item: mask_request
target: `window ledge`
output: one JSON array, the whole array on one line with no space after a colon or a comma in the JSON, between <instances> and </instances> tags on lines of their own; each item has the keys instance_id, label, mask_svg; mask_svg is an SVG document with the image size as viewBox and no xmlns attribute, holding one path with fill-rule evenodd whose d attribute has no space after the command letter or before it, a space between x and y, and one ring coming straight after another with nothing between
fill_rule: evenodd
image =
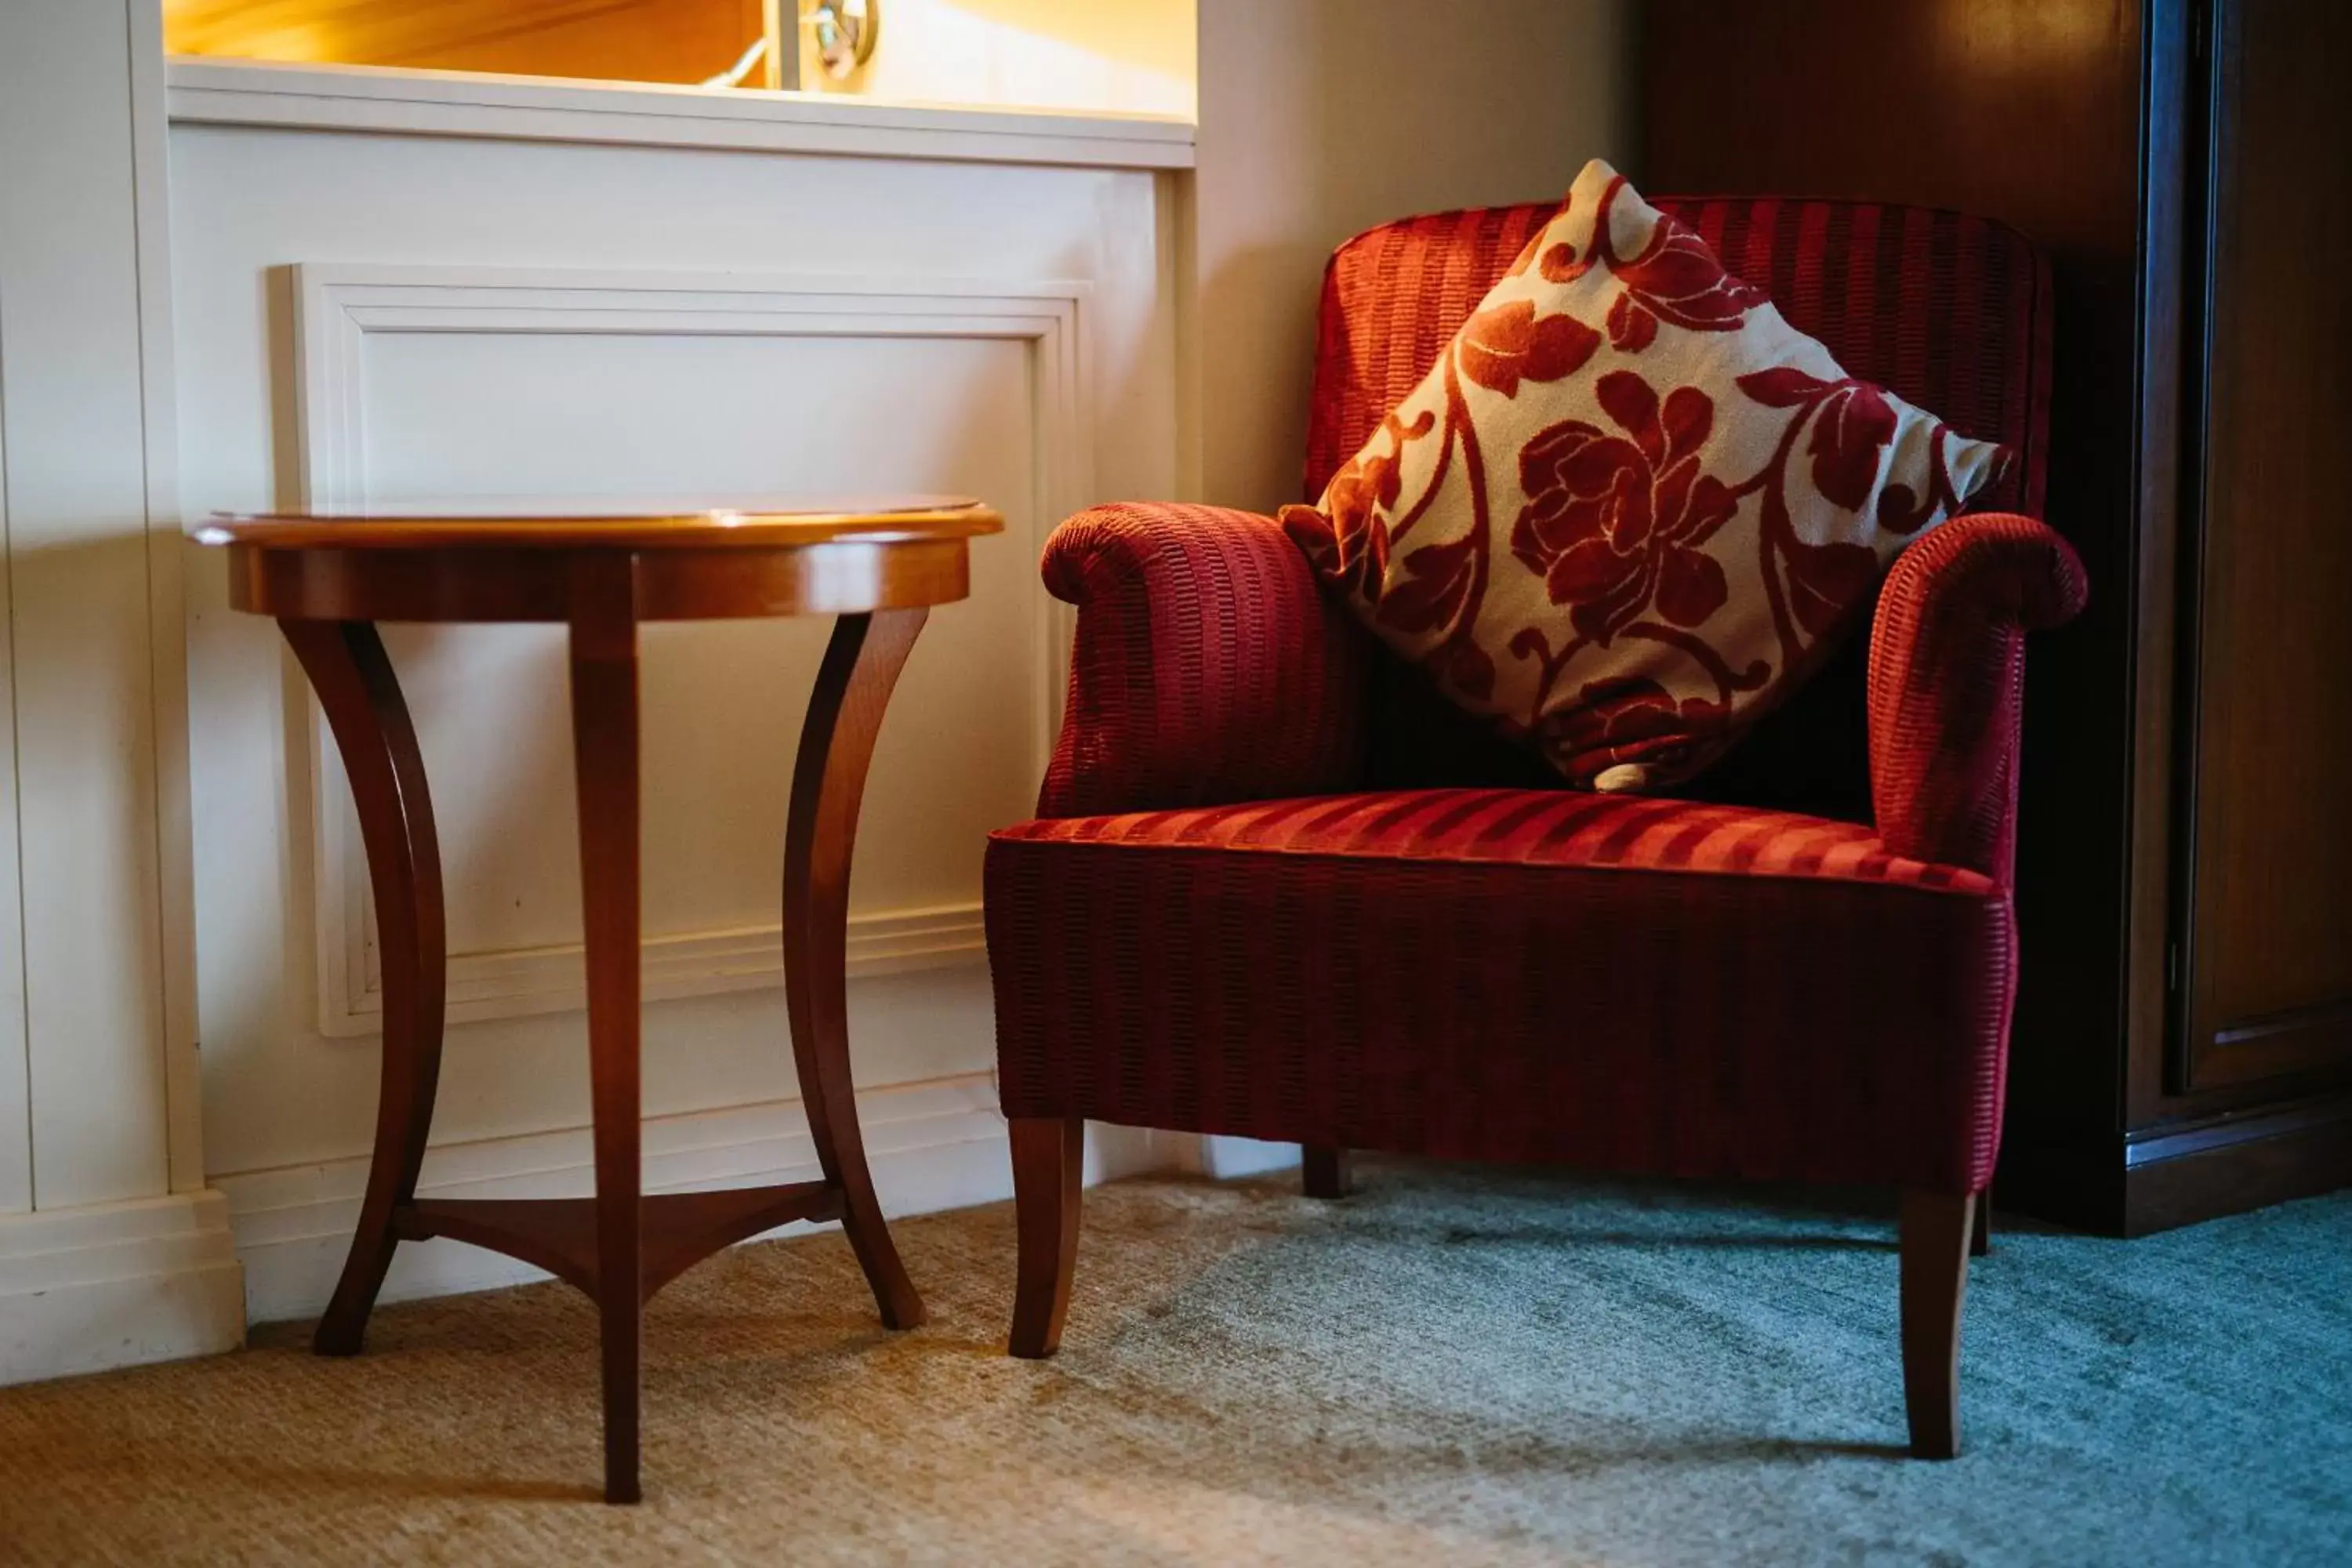
<instances>
[{"instance_id":1,"label":"window ledge","mask_svg":"<svg viewBox=\"0 0 2352 1568\"><path fill-rule=\"evenodd\" d=\"M1157 117L916 105L837 96L347 66L312 66L178 57L168 65L170 120L177 125L220 125L919 159L1155 169L1190 168L1194 163L1194 127L1187 121Z\"/></svg>"}]
</instances>

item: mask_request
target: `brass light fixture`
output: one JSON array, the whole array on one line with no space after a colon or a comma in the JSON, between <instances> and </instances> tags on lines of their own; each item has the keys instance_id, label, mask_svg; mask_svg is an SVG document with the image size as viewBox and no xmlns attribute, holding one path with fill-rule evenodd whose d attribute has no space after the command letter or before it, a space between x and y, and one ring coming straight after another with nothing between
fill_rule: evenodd
<instances>
[{"instance_id":1,"label":"brass light fixture","mask_svg":"<svg viewBox=\"0 0 2352 1568\"><path fill-rule=\"evenodd\" d=\"M879 0L802 0L799 19L803 40L803 56L804 77L812 67L819 79L803 85L821 89L849 88L872 58L878 31Z\"/></svg>"}]
</instances>

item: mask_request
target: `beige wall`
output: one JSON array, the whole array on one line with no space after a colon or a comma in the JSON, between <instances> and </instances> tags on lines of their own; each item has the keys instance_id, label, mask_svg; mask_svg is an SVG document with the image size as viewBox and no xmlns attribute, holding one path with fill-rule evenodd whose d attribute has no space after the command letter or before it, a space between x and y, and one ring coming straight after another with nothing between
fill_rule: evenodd
<instances>
[{"instance_id":1,"label":"beige wall","mask_svg":"<svg viewBox=\"0 0 2352 1568\"><path fill-rule=\"evenodd\" d=\"M1057 108L1087 112L1138 113L1191 118L1194 110L1194 0L887 0L874 58L855 85L875 98L995 106Z\"/></svg>"},{"instance_id":2,"label":"beige wall","mask_svg":"<svg viewBox=\"0 0 2352 1568\"><path fill-rule=\"evenodd\" d=\"M1549 197L1561 194L1589 157L1623 158L1630 142L1629 5L1621 0L1477 0L1444 6L1420 0L1201 0L1199 136L1196 193L1201 472L1205 500L1264 510L1298 497L1317 289L1328 253L1345 237L1389 218L1431 210Z\"/></svg>"}]
</instances>

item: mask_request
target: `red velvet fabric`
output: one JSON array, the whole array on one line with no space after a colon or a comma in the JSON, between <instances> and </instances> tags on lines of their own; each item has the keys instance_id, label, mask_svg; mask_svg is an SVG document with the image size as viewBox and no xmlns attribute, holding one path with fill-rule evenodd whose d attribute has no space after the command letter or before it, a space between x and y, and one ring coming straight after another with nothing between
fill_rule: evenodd
<instances>
[{"instance_id":1,"label":"red velvet fabric","mask_svg":"<svg viewBox=\"0 0 2352 1568\"><path fill-rule=\"evenodd\" d=\"M1203 850L1258 856L1339 857L1383 861L1441 861L1466 866L1504 865L1895 885L1990 898L2001 890L1993 879L1968 868L1912 859L1891 851L1870 828L1854 824L1730 805L1553 789L1440 788L1297 797L1198 808L1033 820L992 834L992 843L1003 846L1106 845L1137 851Z\"/></svg>"},{"instance_id":2,"label":"red velvet fabric","mask_svg":"<svg viewBox=\"0 0 2352 1568\"><path fill-rule=\"evenodd\" d=\"M988 849L986 918L998 996L1000 1090L1007 1115L1087 1118L1353 1147L1706 1176L1880 1182L1964 1193L1989 1181L1997 1133L2012 943L2009 901L1987 877L1893 857L1864 826L1743 808L1559 791L1462 790L1396 792L1029 823L995 835Z\"/></svg>"},{"instance_id":3,"label":"red velvet fabric","mask_svg":"<svg viewBox=\"0 0 2352 1568\"><path fill-rule=\"evenodd\" d=\"M1899 853L1972 868L2008 886L2012 874L2026 631L2061 625L2082 611L2087 582L2073 548L2042 523L2016 515L1978 514L1957 519L1927 533L1897 558L1882 592L1870 647L1868 699L1873 794L1880 833Z\"/></svg>"},{"instance_id":4,"label":"red velvet fabric","mask_svg":"<svg viewBox=\"0 0 2352 1568\"><path fill-rule=\"evenodd\" d=\"M1049 540L1041 569L1049 592L1080 608L1063 730L1041 795L1039 815L1050 816L1252 799L1348 787L1360 768L1370 642L1345 612L1325 598L1305 560L1272 519L1224 509L1162 504L1100 506L1068 519Z\"/></svg>"},{"instance_id":5,"label":"red velvet fabric","mask_svg":"<svg viewBox=\"0 0 2352 1568\"><path fill-rule=\"evenodd\" d=\"M2023 631L2066 619L2083 602L2081 567L2059 536L2023 515L1971 515L1933 531L1899 558L1880 599L1866 655L1858 644L1699 784L1713 804L1587 796L1557 790L1378 791L1404 737L1460 736L1458 755L1422 759L1426 775L1487 784L1513 778L1511 759L1448 722L1333 605L1271 519L1205 507L1119 506L1081 513L1047 547L1046 584L1081 609L1066 723L1034 821L995 835L987 858L987 919L1005 1110L1475 1158L1562 1160L1622 1170L1882 1182L1967 1193L1985 1184L1996 1146L2015 951L2009 895ZM1948 213L1838 203L1661 198L1853 372L2025 457L1989 504L2037 510L2047 442L2049 290L2046 268L2011 230ZM1327 275L1307 477L1311 496L1404 392L1552 207L1534 205L1412 218L1343 246Z\"/></svg>"}]
</instances>

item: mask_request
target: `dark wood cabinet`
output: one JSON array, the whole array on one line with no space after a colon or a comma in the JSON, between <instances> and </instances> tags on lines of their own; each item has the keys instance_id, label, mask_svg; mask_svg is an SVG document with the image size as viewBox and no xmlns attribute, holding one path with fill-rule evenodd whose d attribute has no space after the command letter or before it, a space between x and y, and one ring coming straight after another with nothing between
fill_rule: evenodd
<instances>
[{"instance_id":1,"label":"dark wood cabinet","mask_svg":"<svg viewBox=\"0 0 2352 1568\"><path fill-rule=\"evenodd\" d=\"M2352 436L2352 5L2319 0L1645 0L1640 10L1643 143L1634 174L1648 189L1852 196L1955 207L2013 223L2050 254L2059 293L2048 520L2078 545L2092 576L2092 612L2032 649L2019 887L2023 956L1999 1201L2084 1228L2132 1235L2352 1182L2352 500L2336 457Z\"/></svg>"},{"instance_id":2,"label":"dark wood cabinet","mask_svg":"<svg viewBox=\"0 0 2352 1568\"><path fill-rule=\"evenodd\" d=\"M2344 85L2352 62L2352 5L2229 0L2213 15L2207 202L2211 219L2203 359L2202 448L2189 640L2187 901L2182 945L2186 1029L2177 1089L2189 1091L2254 1082L2352 1063L2352 489L2336 458L2352 432L2352 108Z\"/></svg>"}]
</instances>

